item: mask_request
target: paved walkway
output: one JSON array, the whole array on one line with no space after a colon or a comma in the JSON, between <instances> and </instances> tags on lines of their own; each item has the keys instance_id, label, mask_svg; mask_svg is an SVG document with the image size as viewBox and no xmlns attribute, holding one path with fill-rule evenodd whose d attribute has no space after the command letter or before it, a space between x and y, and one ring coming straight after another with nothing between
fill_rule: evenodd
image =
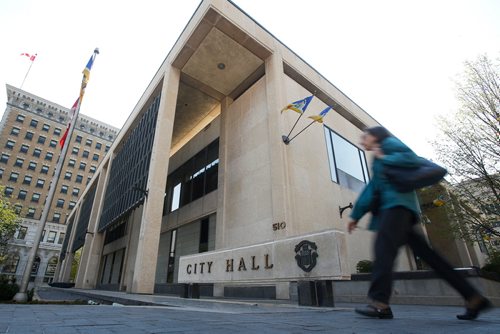
<instances>
[{"instance_id":1,"label":"paved walkway","mask_svg":"<svg viewBox=\"0 0 500 334\"><path fill-rule=\"evenodd\" d=\"M229 333L233 334L264 333L397 333L452 333L456 334L469 333L500 333L500 308L485 314L475 321L461 321L456 319L454 315L463 311L460 307L427 306L417 305L394 305L395 320L366 319L353 313L354 304L342 304L332 308L299 307L290 303L209 299L193 300L157 295L137 295L105 291L87 290L39 289L38 294L43 299L60 300L91 299L99 296L104 299L114 298L133 303L150 303L146 306L76 305L40 305L0 304L0 333L90 334L119 333L123 334L142 333ZM86 297L81 293L90 294Z\"/></svg>"}]
</instances>

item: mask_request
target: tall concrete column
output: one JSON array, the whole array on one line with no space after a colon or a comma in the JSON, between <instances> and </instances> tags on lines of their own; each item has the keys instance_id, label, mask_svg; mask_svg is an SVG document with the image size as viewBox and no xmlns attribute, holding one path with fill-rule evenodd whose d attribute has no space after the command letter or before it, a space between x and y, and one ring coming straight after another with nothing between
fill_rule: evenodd
<instances>
[{"instance_id":1,"label":"tall concrete column","mask_svg":"<svg viewBox=\"0 0 500 334\"><path fill-rule=\"evenodd\" d=\"M67 247L66 252L65 258L61 267L61 271L59 276L61 282L69 282L71 272L71 268L74 257L74 253L71 251L76 233L77 222L79 218L81 210L81 203L77 207L75 213L72 228L72 230L67 232L69 235L69 239Z\"/></svg>"},{"instance_id":2,"label":"tall concrete column","mask_svg":"<svg viewBox=\"0 0 500 334\"><path fill-rule=\"evenodd\" d=\"M266 91L268 110L268 122L270 165L271 172L272 192L272 222L286 222L286 230L282 237L293 235L294 231L294 225L290 194L290 183L286 151L286 146L282 140L281 135L287 133L284 127L284 118L279 111L286 105L283 60L277 45L273 54L265 60L266 84ZM276 283L276 299L290 299L288 282Z\"/></svg>"},{"instance_id":3,"label":"tall concrete column","mask_svg":"<svg viewBox=\"0 0 500 334\"><path fill-rule=\"evenodd\" d=\"M284 115L281 115L279 111L288 103L285 98L285 88L283 64L283 59L276 46L274 53L266 59L265 64L266 90L268 110L268 122L269 146L272 189L272 208L273 222L286 222L286 232L283 237L293 234L294 223L290 195L290 184L286 151L287 147L282 140L281 135L289 133L285 130L284 121Z\"/></svg>"},{"instance_id":4,"label":"tall concrete column","mask_svg":"<svg viewBox=\"0 0 500 334\"><path fill-rule=\"evenodd\" d=\"M158 113L150 165L147 185L148 195L144 203L144 207L140 229L138 245L133 277L132 288L132 293L139 293L152 294L154 290L158 251L163 209L165 191L168 173L168 169L172 137L180 75L180 71L174 67L170 66L165 73L163 81L161 100Z\"/></svg>"},{"instance_id":5,"label":"tall concrete column","mask_svg":"<svg viewBox=\"0 0 500 334\"><path fill-rule=\"evenodd\" d=\"M89 222L87 229L90 233L86 234L84 247L83 248L80 262L79 271L77 276L76 287L86 289L92 289L96 287L101 254L104 241L104 233L98 233L99 221L101 215L105 194L105 186L108 182L111 168L111 158L109 164L101 170L98 181Z\"/></svg>"}]
</instances>

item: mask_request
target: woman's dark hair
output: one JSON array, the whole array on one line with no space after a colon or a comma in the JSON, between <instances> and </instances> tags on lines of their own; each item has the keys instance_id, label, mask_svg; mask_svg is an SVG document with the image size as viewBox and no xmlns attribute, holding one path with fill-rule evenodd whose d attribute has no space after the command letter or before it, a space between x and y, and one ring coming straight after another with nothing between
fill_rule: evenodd
<instances>
[{"instance_id":1,"label":"woman's dark hair","mask_svg":"<svg viewBox=\"0 0 500 334\"><path fill-rule=\"evenodd\" d=\"M376 138L378 143L380 143L385 139L392 136L392 134L385 128L381 126L377 126L373 127L367 128L363 131L375 137Z\"/></svg>"}]
</instances>

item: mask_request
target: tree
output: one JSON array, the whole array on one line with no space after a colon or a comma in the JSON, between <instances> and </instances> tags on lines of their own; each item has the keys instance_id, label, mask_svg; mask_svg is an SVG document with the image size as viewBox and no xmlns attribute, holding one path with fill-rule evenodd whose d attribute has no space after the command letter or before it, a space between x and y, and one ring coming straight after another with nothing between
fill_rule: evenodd
<instances>
[{"instance_id":1,"label":"tree","mask_svg":"<svg viewBox=\"0 0 500 334\"><path fill-rule=\"evenodd\" d=\"M478 236L495 236L500 237L500 231L494 227L494 223L500 221L500 60L492 61L485 54L476 60L466 62L464 72L456 85L459 108L452 117L438 117L438 127L441 133L433 145L440 161L447 166L454 194L450 200L456 214L454 231L466 239L476 241Z\"/></svg>"},{"instance_id":2,"label":"tree","mask_svg":"<svg viewBox=\"0 0 500 334\"><path fill-rule=\"evenodd\" d=\"M19 227L20 220L18 215L11 204L8 200L4 195L4 187L0 186L0 264L4 262L7 258L8 252L8 242L13 238L14 234Z\"/></svg>"}]
</instances>

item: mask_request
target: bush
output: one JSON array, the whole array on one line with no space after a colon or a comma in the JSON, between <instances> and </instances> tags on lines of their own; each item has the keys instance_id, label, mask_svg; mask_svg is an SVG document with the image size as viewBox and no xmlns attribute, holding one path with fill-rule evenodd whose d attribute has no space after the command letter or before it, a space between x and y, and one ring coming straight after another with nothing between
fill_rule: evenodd
<instances>
[{"instance_id":1,"label":"bush","mask_svg":"<svg viewBox=\"0 0 500 334\"><path fill-rule=\"evenodd\" d=\"M356 266L356 269L358 273L371 273L373 268L373 262L369 260L362 260L358 262Z\"/></svg>"},{"instance_id":2,"label":"bush","mask_svg":"<svg viewBox=\"0 0 500 334\"><path fill-rule=\"evenodd\" d=\"M19 286L13 282L7 277L3 276L0 276L0 300L4 301L11 300L12 300L15 295L19 290Z\"/></svg>"},{"instance_id":3,"label":"bush","mask_svg":"<svg viewBox=\"0 0 500 334\"><path fill-rule=\"evenodd\" d=\"M487 262L481 269L482 272L487 272L500 274L500 251L492 250L490 250L490 254Z\"/></svg>"}]
</instances>

